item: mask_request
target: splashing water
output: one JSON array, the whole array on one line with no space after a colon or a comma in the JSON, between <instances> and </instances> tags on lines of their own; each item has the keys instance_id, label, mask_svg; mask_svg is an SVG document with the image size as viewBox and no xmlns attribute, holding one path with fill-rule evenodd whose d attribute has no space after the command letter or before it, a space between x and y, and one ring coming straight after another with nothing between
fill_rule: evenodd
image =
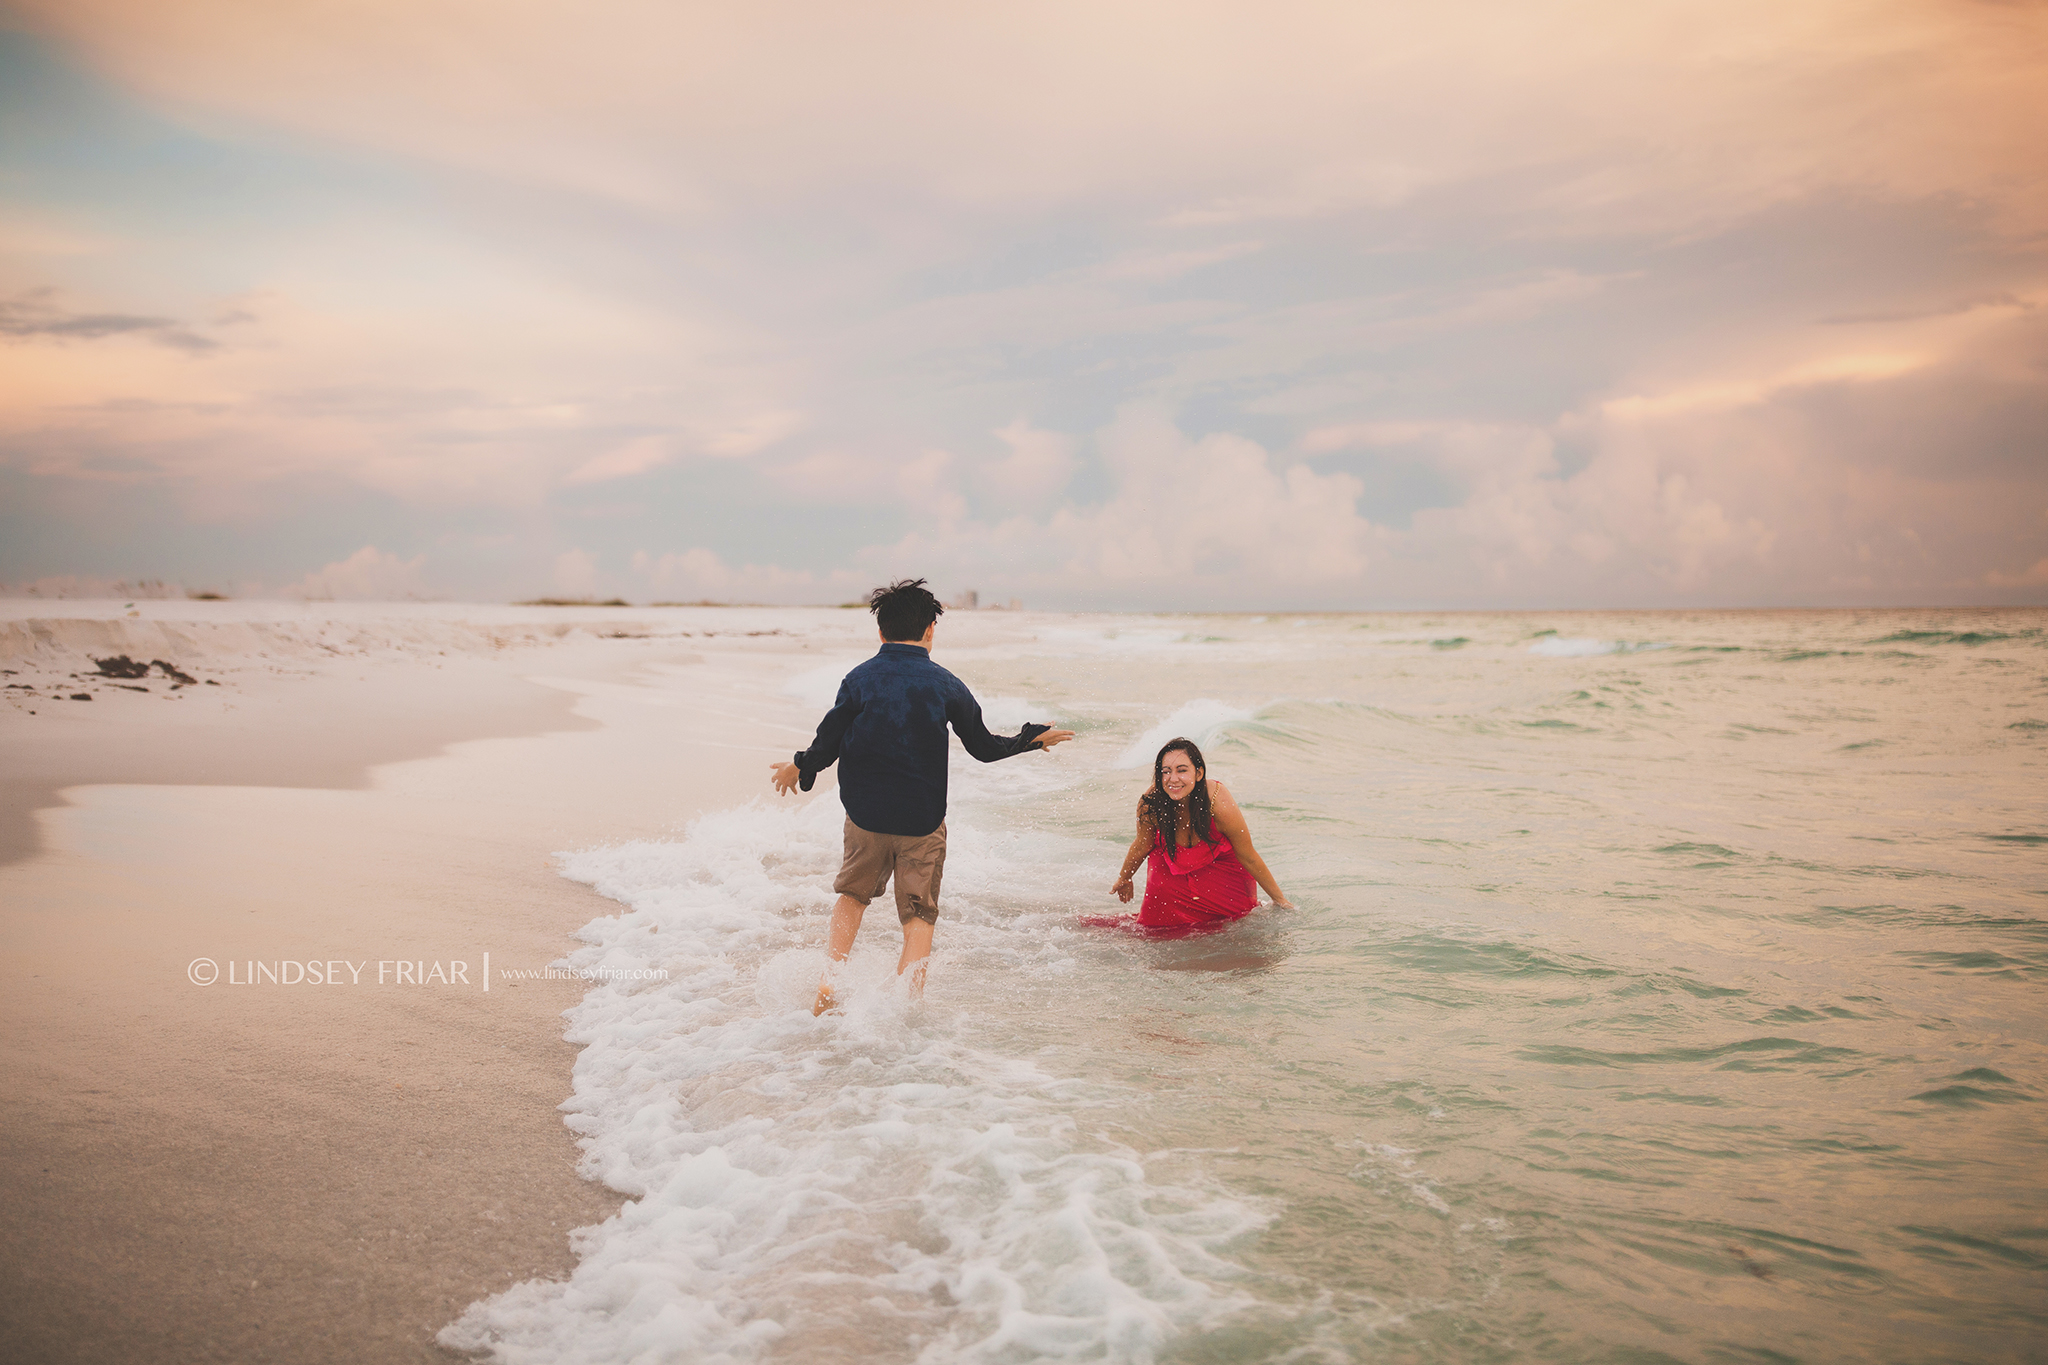
<instances>
[{"instance_id":1,"label":"splashing water","mask_svg":"<svg viewBox=\"0 0 2048 1365\"><path fill-rule=\"evenodd\" d=\"M877 915L843 974L844 1014L812 1019L840 815L829 795L801 808L747 807L703 819L681 839L577 852L565 868L618 906L584 930L576 967L666 967L668 981L598 984L570 1014L581 1053L568 1111L590 1174L630 1197L619 1216L577 1236L583 1263L568 1282L527 1284L473 1307L442 1340L505 1360L1289 1361L2030 1359L2047 1328L2048 1198L2038 1174L2048 1080L2048 834L2038 802L2048 750L2048 634L2040 611L1581 615L1534 653L1527 616L1209 618L1110 628L1067 617L1039 640L944 657L981 692L1041 718L1055 705L1082 738L1046 760L956 764L944 906L928 997L912 1004L894 979L894 927ZM1095 931L1153 749L1176 732L1201 741L1298 911L1263 911L1223 933L1165 942ZM1575 646L1657 640L1654 652Z\"/></svg>"}]
</instances>

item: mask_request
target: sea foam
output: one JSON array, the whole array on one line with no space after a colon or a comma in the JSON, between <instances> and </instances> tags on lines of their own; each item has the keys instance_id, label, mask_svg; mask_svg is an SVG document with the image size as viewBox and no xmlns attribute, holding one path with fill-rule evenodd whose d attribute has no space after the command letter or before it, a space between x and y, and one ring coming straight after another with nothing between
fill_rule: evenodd
<instances>
[{"instance_id":1,"label":"sea foam","mask_svg":"<svg viewBox=\"0 0 2048 1365\"><path fill-rule=\"evenodd\" d=\"M956 798L931 1003L910 1003L894 971L897 938L885 898L870 914L862 945L838 975L844 1012L815 1020L808 1010L824 961L820 930L840 852L838 803L747 807L699 819L679 841L629 843L567 856L564 872L623 905L582 930L574 968L665 968L667 981L597 984L569 1014L568 1039L581 1045L566 1121L580 1136L584 1173L632 1197L615 1217L573 1236L581 1262L567 1281L530 1281L476 1305L441 1333L442 1344L508 1362L739 1361L798 1352L809 1358L991 1361L1038 1357L1148 1361L1170 1335L1242 1308L1222 1244L1263 1222L1261 1210L1224 1192L1153 1182L1145 1155L1090 1129L1089 1115L1127 1098L1107 1084L1065 1078L989 1044L977 1012L937 1000L979 998L979 987L949 994L946 981L1024 972L1042 981L1070 969L1072 905L1100 888L1069 840L1026 832L984 836ZM1017 787L969 763L954 779L969 807Z\"/></svg>"},{"instance_id":2,"label":"sea foam","mask_svg":"<svg viewBox=\"0 0 2048 1365\"><path fill-rule=\"evenodd\" d=\"M1212 699L1195 699L1184 704L1163 720L1147 729L1122 752L1114 765L1119 768L1150 767L1161 745L1171 738L1186 737L1200 745L1209 743L1228 726L1252 719L1256 711Z\"/></svg>"},{"instance_id":3,"label":"sea foam","mask_svg":"<svg viewBox=\"0 0 2048 1365\"><path fill-rule=\"evenodd\" d=\"M1633 642L1574 637L1544 636L1530 645L1529 652L1540 656L1564 658L1586 657L1643 652L1669 648L1667 644L1659 642Z\"/></svg>"}]
</instances>

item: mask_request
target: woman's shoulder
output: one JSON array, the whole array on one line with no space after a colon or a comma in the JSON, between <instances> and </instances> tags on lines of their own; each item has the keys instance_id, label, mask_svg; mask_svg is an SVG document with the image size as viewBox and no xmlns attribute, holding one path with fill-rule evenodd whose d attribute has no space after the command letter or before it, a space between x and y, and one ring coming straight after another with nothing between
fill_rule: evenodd
<instances>
[{"instance_id":1,"label":"woman's shoulder","mask_svg":"<svg viewBox=\"0 0 2048 1365\"><path fill-rule=\"evenodd\" d=\"M1223 801L1229 802L1234 800L1228 788L1220 779L1210 778L1205 778L1206 787L1212 802Z\"/></svg>"}]
</instances>

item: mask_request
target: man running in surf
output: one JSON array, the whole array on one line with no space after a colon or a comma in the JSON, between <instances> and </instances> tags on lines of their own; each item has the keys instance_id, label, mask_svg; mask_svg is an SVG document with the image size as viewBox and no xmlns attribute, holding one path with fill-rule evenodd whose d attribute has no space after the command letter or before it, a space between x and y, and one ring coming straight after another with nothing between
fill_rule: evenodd
<instances>
[{"instance_id":1,"label":"man running in surf","mask_svg":"<svg viewBox=\"0 0 2048 1365\"><path fill-rule=\"evenodd\" d=\"M1073 732L1028 722L1015 737L992 736L967 685L930 659L936 621L945 609L919 578L876 589L867 598L882 643L876 656L848 673L811 746L788 763L770 764L777 794L812 788L817 772L840 762L839 793L846 812L843 863L833 888L839 893L830 921L829 950L832 963L847 959L867 905L894 881L895 901L905 940L897 975L911 970L910 994L921 996L934 933L945 853L949 723L970 755L989 763L1027 751L1048 749L1073 737ZM829 973L820 984L813 1015L836 1008Z\"/></svg>"}]
</instances>

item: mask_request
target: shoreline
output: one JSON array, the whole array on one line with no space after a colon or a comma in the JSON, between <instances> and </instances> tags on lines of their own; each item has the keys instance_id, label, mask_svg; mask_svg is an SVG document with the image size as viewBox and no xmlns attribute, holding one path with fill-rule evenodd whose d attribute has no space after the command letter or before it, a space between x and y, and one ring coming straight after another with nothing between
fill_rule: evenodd
<instances>
[{"instance_id":1,"label":"shoreline","mask_svg":"<svg viewBox=\"0 0 2048 1365\"><path fill-rule=\"evenodd\" d=\"M175 709L162 705L168 698L124 697L110 689L98 689L88 717L85 704L68 700L45 704L57 713L43 732L9 737L0 789L0 867L32 857L43 848L36 813L66 805L66 789L114 785L256 787L343 790L368 790L377 766L435 756L462 742L592 728L574 714L574 698L467 660L432 670L377 662L364 672L400 672L405 695L364 705L360 687L332 678L297 679L252 698L239 688L219 697L199 693Z\"/></svg>"},{"instance_id":2,"label":"shoreline","mask_svg":"<svg viewBox=\"0 0 2048 1365\"><path fill-rule=\"evenodd\" d=\"M590 983L549 973L580 927L616 907L557 874L555 850L660 834L686 818L752 797L779 733L731 721L732 705L776 709L730 668L713 678L687 640L583 640L485 655L302 660L274 673L236 661L217 697L117 696L36 735L13 718L0 744L39 763L13 765L0 797L15 808L60 791L64 802L32 811L37 844L0 866L0 892L20 974L0 1011L14 1045L0 1066L0 1156L7 1161L0 1352L35 1360L452 1360L433 1336L477 1299L574 1266L568 1233L614 1214L625 1197L577 1174L578 1149L560 1114L576 1053L558 1017ZM186 967L201 957L216 961L420 962L422 983L343 977L339 984L196 985ZM684 703L701 675L736 695L715 717ZM742 658L739 676L786 664ZM497 979L480 988L484 952Z\"/></svg>"}]
</instances>

